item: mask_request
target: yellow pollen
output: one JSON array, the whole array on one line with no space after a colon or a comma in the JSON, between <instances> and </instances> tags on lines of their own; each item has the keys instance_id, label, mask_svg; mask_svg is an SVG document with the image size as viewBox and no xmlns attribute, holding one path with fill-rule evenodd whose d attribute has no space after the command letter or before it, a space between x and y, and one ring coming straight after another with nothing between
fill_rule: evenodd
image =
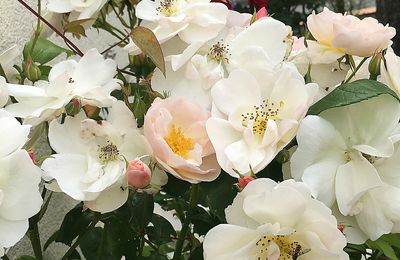
<instances>
[{"instance_id":1,"label":"yellow pollen","mask_svg":"<svg viewBox=\"0 0 400 260\"><path fill-rule=\"evenodd\" d=\"M115 145L109 141L107 141L107 144L98 148L98 158L104 163L117 160L119 155L119 151L116 145Z\"/></svg>"},{"instance_id":2,"label":"yellow pollen","mask_svg":"<svg viewBox=\"0 0 400 260\"><path fill-rule=\"evenodd\" d=\"M180 127L177 127L173 124L168 135L164 137L164 139L167 143L174 153L186 159L188 159L189 152L194 149L194 143L192 139L185 136Z\"/></svg>"},{"instance_id":3,"label":"yellow pollen","mask_svg":"<svg viewBox=\"0 0 400 260\"><path fill-rule=\"evenodd\" d=\"M179 8L176 0L165 0L160 2L160 6L157 9L157 11L168 17L172 16L177 13Z\"/></svg>"},{"instance_id":4,"label":"yellow pollen","mask_svg":"<svg viewBox=\"0 0 400 260\"><path fill-rule=\"evenodd\" d=\"M269 103L268 99L265 100L263 100L262 104L258 106L254 106L252 111L241 115L242 119L242 125L247 127L250 121L253 122L253 132L261 137L264 136L265 132L267 128L267 124L268 120L279 120L279 111L284 107L285 103L281 100L277 106L274 102Z\"/></svg>"},{"instance_id":5,"label":"yellow pollen","mask_svg":"<svg viewBox=\"0 0 400 260\"><path fill-rule=\"evenodd\" d=\"M216 61L220 63L224 62L229 63L230 54L228 45L225 44L221 41L219 41L211 47L207 55L208 55L208 58Z\"/></svg>"},{"instance_id":6,"label":"yellow pollen","mask_svg":"<svg viewBox=\"0 0 400 260\"><path fill-rule=\"evenodd\" d=\"M302 255L308 253L311 249L304 249L302 245L297 241L295 241L291 235L286 236L282 235L276 235L274 236L263 236L256 244L258 253L257 256L257 260L268 260L268 256L273 252L268 252L268 248L271 244L275 244L279 247L280 253L279 260L296 260Z\"/></svg>"}]
</instances>

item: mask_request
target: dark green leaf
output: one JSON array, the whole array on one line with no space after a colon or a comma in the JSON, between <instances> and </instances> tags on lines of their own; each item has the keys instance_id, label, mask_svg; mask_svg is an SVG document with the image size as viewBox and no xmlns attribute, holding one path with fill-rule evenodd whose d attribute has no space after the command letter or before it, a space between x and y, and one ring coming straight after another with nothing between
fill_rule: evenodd
<instances>
[{"instance_id":1,"label":"dark green leaf","mask_svg":"<svg viewBox=\"0 0 400 260\"><path fill-rule=\"evenodd\" d=\"M28 53L31 51L33 40L29 41L25 46L23 52L24 59L26 62L28 55L29 54L31 55L30 56L33 61L43 65L47 63L63 53L66 53L68 57L74 54L71 50L69 50L61 47L44 38L38 38L32 53Z\"/></svg>"},{"instance_id":2,"label":"dark green leaf","mask_svg":"<svg viewBox=\"0 0 400 260\"><path fill-rule=\"evenodd\" d=\"M83 203L80 203L66 214L59 230L57 236L55 240L56 242L60 242L65 244L71 246L73 240L78 236L82 234L89 225L94 217L94 213L89 210L83 210Z\"/></svg>"},{"instance_id":3,"label":"dark green leaf","mask_svg":"<svg viewBox=\"0 0 400 260\"><path fill-rule=\"evenodd\" d=\"M194 232L200 235L204 235L211 229L215 226L219 224L219 220L209 214L206 210L201 207L197 206L194 211L192 218L192 222L194 227Z\"/></svg>"},{"instance_id":4,"label":"dark green leaf","mask_svg":"<svg viewBox=\"0 0 400 260\"><path fill-rule=\"evenodd\" d=\"M166 76L165 63L164 56L160 45L156 37L153 32L149 29L145 27L138 26L133 29L130 34L133 41L144 53L150 57L153 62L160 70Z\"/></svg>"},{"instance_id":5,"label":"dark green leaf","mask_svg":"<svg viewBox=\"0 0 400 260\"><path fill-rule=\"evenodd\" d=\"M133 217L135 221L133 224L133 226L140 229L144 229L148 224L152 218L154 207L154 203L153 196L143 192L136 192L133 196L131 202L130 202L132 207Z\"/></svg>"},{"instance_id":6,"label":"dark green leaf","mask_svg":"<svg viewBox=\"0 0 400 260\"><path fill-rule=\"evenodd\" d=\"M21 256L15 259L18 260L36 260L36 258L31 256L26 255L22 255L24 256Z\"/></svg>"},{"instance_id":7,"label":"dark green leaf","mask_svg":"<svg viewBox=\"0 0 400 260\"><path fill-rule=\"evenodd\" d=\"M175 230L170 222L166 219L159 215L155 214L153 214L151 221L153 225L146 228L146 233L147 233L150 240L151 241L159 245L163 243L166 243L172 241L172 238L177 236L175 235L177 235Z\"/></svg>"},{"instance_id":8,"label":"dark green leaf","mask_svg":"<svg viewBox=\"0 0 400 260\"><path fill-rule=\"evenodd\" d=\"M234 185L237 181L237 180L226 173L222 172L218 178L215 181L207 183L200 183L200 189L201 187L200 193L205 195L205 201L207 205L210 209L210 211L213 215L217 216L220 221L225 222L225 208L232 204L233 200L237 193L237 191Z\"/></svg>"},{"instance_id":9,"label":"dark green leaf","mask_svg":"<svg viewBox=\"0 0 400 260\"><path fill-rule=\"evenodd\" d=\"M163 186L163 190L168 194L175 197L182 196L189 190L190 186L190 185L188 182L178 179L173 176L169 174L168 176L168 180L167 184Z\"/></svg>"},{"instance_id":10,"label":"dark green leaf","mask_svg":"<svg viewBox=\"0 0 400 260\"><path fill-rule=\"evenodd\" d=\"M203 257L203 247L201 246L197 248L193 251L188 260L201 260L205 259Z\"/></svg>"},{"instance_id":11,"label":"dark green leaf","mask_svg":"<svg viewBox=\"0 0 400 260\"><path fill-rule=\"evenodd\" d=\"M140 94L136 93L133 105L133 112L135 116L138 121L138 125L143 125L144 119L145 114L147 111L148 106L146 104Z\"/></svg>"},{"instance_id":12,"label":"dark green leaf","mask_svg":"<svg viewBox=\"0 0 400 260\"><path fill-rule=\"evenodd\" d=\"M55 240L58 236L58 232L60 231L57 231L53 233L47 240L44 245L43 249L44 251L48 249L47 248L51 245L51 243L55 242Z\"/></svg>"},{"instance_id":13,"label":"dark green leaf","mask_svg":"<svg viewBox=\"0 0 400 260\"><path fill-rule=\"evenodd\" d=\"M355 103L384 94L390 95L399 100L397 94L385 85L379 82L371 80L359 80L350 83L341 85L325 97L312 106L309 111L309 114L313 115L317 115L324 111L328 109L349 105Z\"/></svg>"},{"instance_id":14,"label":"dark green leaf","mask_svg":"<svg viewBox=\"0 0 400 260\"><path fill-rule=\"evenodd\" d=\"M77 250L74 250L70 256L68 256L67 260L81 260L81 257Z\"/></svg>"},{"instance_id":15,"label":"dark green leaf","mask_svg":"<svg viewBox=\"0 0 400 260\"><path fill-rule=\"evenodd\" d=\"M102 246L103 230L103 229L99 227L95 227L94 229L89 232L81 242L80 244L80 248L84 256L87 260L101 260L98 257L99 248ZM108 254L104 251L103 254L104 259L108 259L106 258L112 259L112 256Z\"/></svg>"}]
</instances>

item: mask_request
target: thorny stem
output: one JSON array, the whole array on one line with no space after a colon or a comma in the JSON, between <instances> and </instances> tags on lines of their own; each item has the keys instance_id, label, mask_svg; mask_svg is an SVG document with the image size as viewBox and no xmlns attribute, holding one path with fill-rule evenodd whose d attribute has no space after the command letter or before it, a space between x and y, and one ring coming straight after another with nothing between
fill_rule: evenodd
<instances>
[{"instance_id":1,"label":"thorny stem","mask_svg":"<svg viewBox=\"0 0 400 260\"><path fill-rule=\"evenodd\" d=\"M20 3L28 10L44 23L48 26L58 35L64 39L64 40L72 51L74 51L77 55L82 56L83 56L83 54L77 46L72 42L61 32L57 29L45 19L37 12L32 8L25 2L22 0L16 0Z\"/></svg>"}]
</instances>

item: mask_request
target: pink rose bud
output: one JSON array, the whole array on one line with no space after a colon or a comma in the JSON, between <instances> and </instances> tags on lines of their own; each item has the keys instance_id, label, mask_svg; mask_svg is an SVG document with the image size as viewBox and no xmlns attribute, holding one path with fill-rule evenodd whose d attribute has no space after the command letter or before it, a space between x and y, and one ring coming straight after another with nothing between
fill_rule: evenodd
<instances>
[{"instance_id":1,"label":"pink rose bud","mask_svg":"<svg viewBox=\"0 0 400 260\"><path fill-rule=\"evenodd\" d=\"M262 7L256 14L256 20L258 20L264 17L268 16L268 12L266 8L267 7Z\"/></svg>"},{"instance_id":2,"label":"pink rose bud","mask_svg":"<svg viewBox=\"0 0 400 260\"><path fill-rule=\"evenodd\" d=\"M254 178L249 176L244 176L246 177L240 178L238 179L239 183L238 184L241 189L244 189L247 185L249 183L254 180Z\"/></svg>"},{"instance_id":3,"label":"pink rose bud","mask_svg":"<svg viewBox=\"0 0 400 260\"><path fill-rule=\"evenodd\" d=\"M136 189L142 189L146 187L150 184L151 178L151 171L149 167L146 164L139 160L134 160L129 163L129 164L126 172L128 180L128 185L133 188Z\"/></svg>"},{"instance_id":4,"label":"pink rose bud","mask_svg":"<svg viewBox=\"0 0 400 260\"><path fill-rule=\"evenodd\" d=\"M34 164L37 164L36 160L35 162L34 151L29 151L28 153L31 159Z\"/></svg>"}]
</instances>

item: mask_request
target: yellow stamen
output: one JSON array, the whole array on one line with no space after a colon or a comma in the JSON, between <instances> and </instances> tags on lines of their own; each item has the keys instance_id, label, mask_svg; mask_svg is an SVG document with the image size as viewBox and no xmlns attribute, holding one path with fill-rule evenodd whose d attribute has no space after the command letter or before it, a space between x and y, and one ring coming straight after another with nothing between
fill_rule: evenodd
<instances>
[{"instance_id":1,"label":"yellow stamen","mask_svg":"<svg viewBox=\"0 0 400 260\"><path fill-rule=\"evenodd\" d=\"M268 120L275 120L279 119L279 112L285 105L283 101L280 101L278 106L274 103L269 103L268 99L265 99L260 106L253 106L253 111L241 115L242 119L242 125L246 127L251 120L253 123L253 132L259 136L263 137L267 128L267 124Z\"/></svg>"},{"instance_id":2,"label":"yellow stamen","mask_svg":"<svg viewBox=\"0 0 400 260\"><path fill-rule=\"evenodd\" d=\"M173 124L168 135L164 137L164 139L167 143L174 153L186 159L188 159L189 152L194 149L194 143L192 139L185 136L181 128L174 125Z\"/></svg>"},{"instance_id":3,"label":"yellow stamen","mask_svg":"<svg viewBox=\"0 0 400 260\"><path fill-rule=\"evenodd\" d=\"M260 239L256 244L258 251L257 260L268 260L268 257L271 252L268 252L268 248L272 243L276 244L279 248L280 252L279 260L296 260L300 256L310 251L310 250L304 249L301 244L297 241L295 241L291 235L286 236L282 235L276 235L274 236L265 236Z\"/></svg>"}]
</instances>

